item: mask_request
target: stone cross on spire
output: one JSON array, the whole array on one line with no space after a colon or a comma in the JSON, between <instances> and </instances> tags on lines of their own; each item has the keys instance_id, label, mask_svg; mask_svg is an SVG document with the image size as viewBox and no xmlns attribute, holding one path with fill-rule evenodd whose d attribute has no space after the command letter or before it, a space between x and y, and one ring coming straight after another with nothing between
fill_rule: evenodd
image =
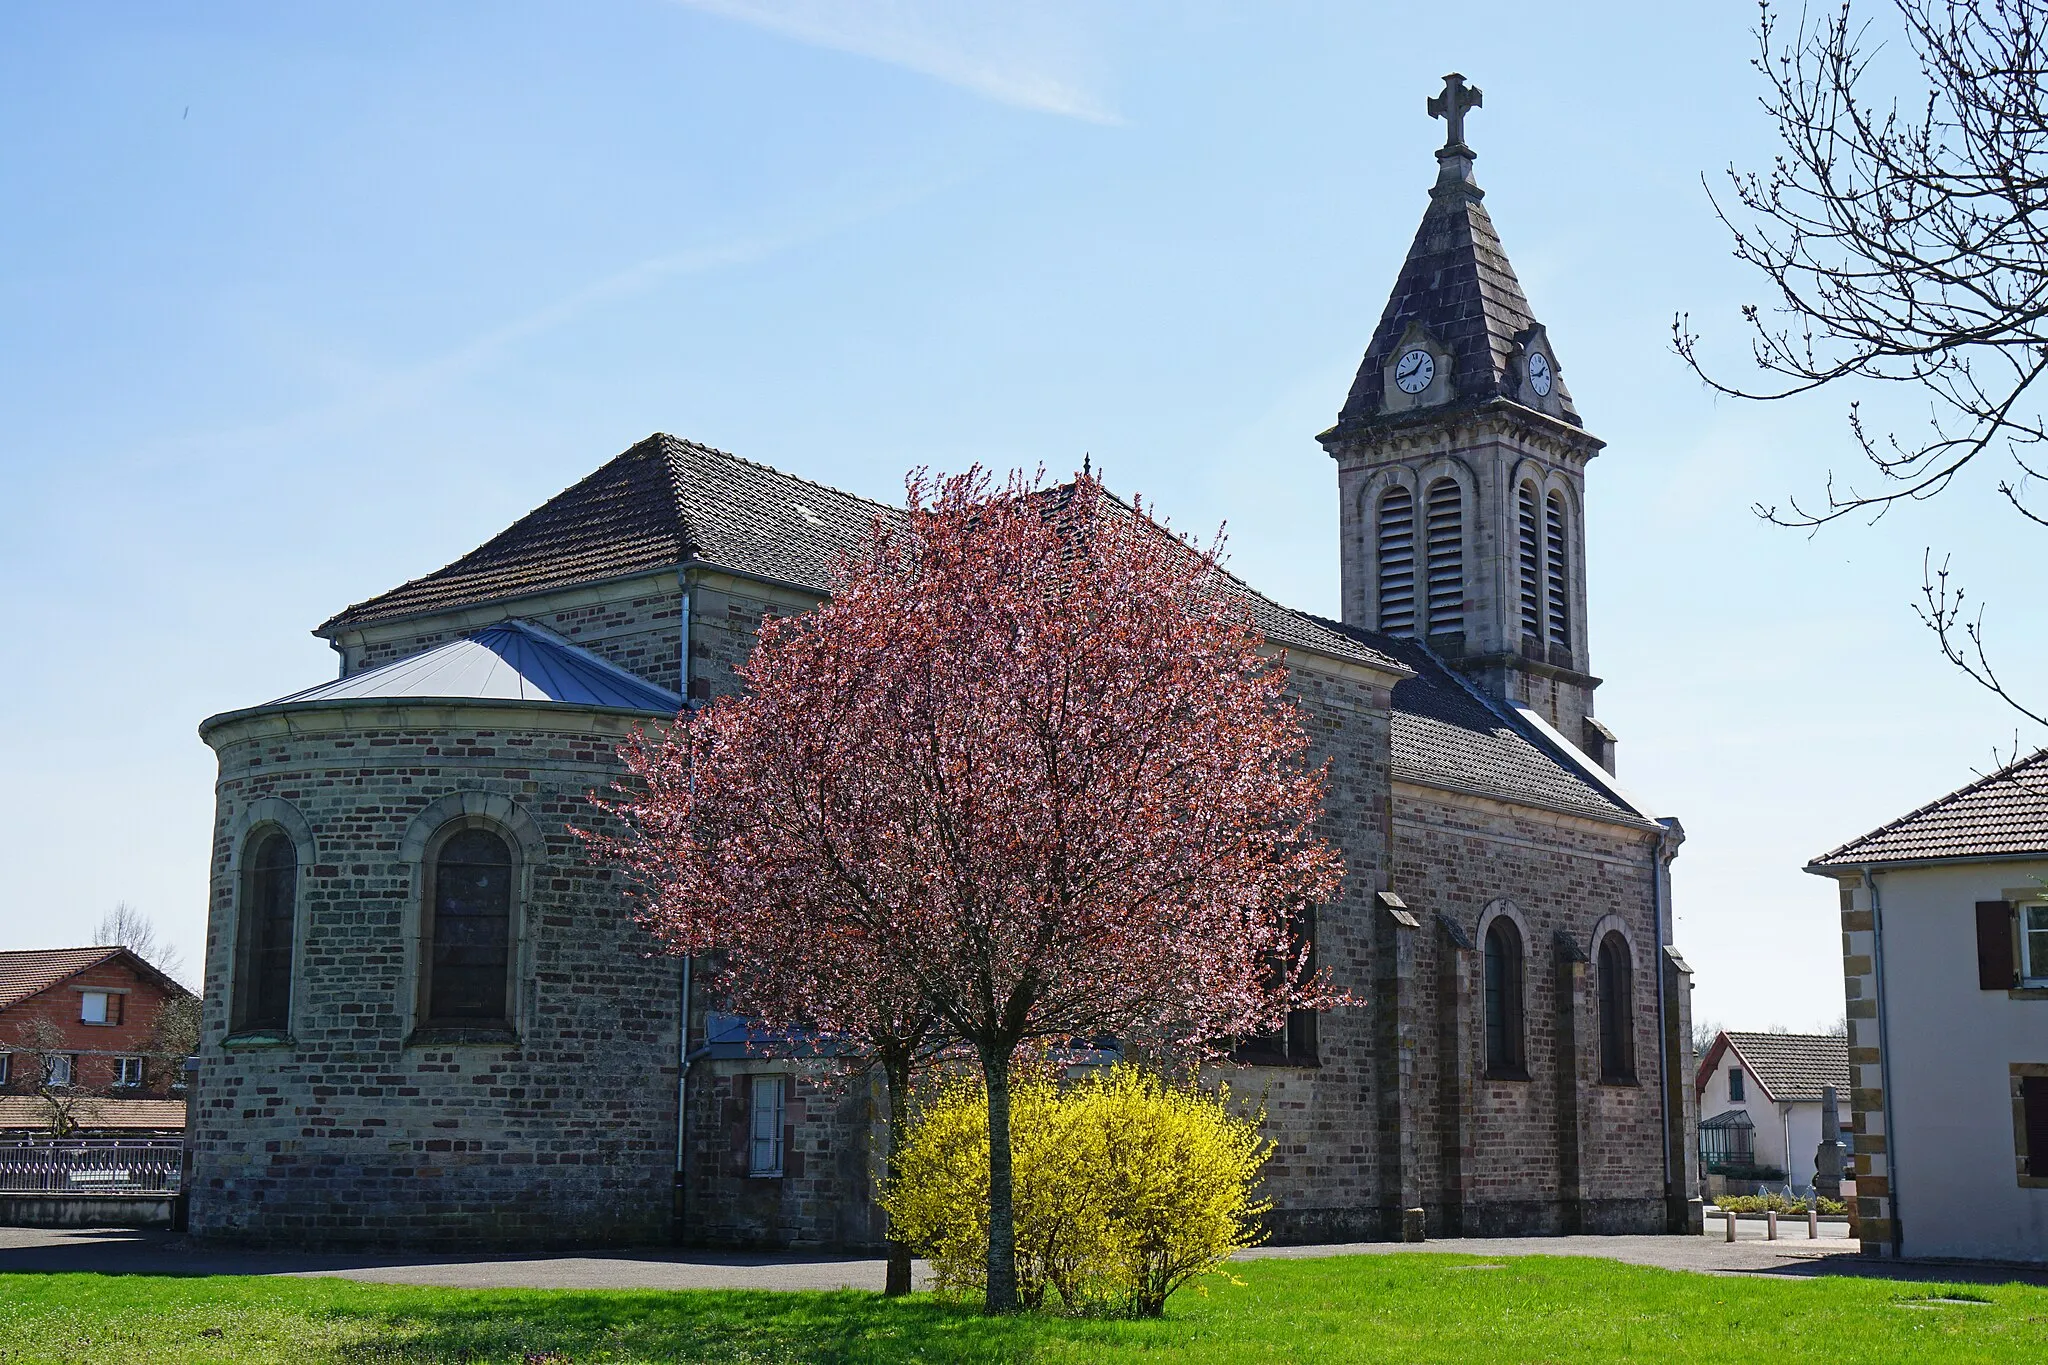
<instances>
[{"instance_id":1,"label":"stone cross on spire","mask_svg":"<svg viewBox=\"0 0 2048 1365\"><path fill-rule=\"evenodd\" d=\"M1483 106L1483 92L1477 87L1466 85L1464 76L1454 72L1444 77L1445 84L1443 94L1427 99L1427 112L1431 118L1444 118L1447 122L1447 139L1442 152L1454 152L1468 157L1472 155L1464 140L1464 118L1467 111Z\"/></svg>"}]
</instances>

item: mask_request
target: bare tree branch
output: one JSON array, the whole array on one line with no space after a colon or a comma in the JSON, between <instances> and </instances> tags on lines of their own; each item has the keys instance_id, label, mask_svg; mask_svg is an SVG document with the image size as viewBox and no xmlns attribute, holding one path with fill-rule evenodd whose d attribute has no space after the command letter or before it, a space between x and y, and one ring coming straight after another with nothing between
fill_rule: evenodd
<instances>
[{"instance_id":1,"label":"bare tree branch","mask_svg":"<svg viewBox=\"0 0 2048 1365\"><path fill-rule=\"evenodd\" d=\"M1727 187L1708 196L1733 239L1733 255L1761 275L1772 301L1741 310L1760 382L1744 383L1710 372L1687 314L1673 318L1674 349L1713 391L1729 396L1769 402L1828 388L1846 391L1849 434L1877 481L1859 486L1827 473L1820 499L1793 497L1754 510L1773 524L1811 530L1858 513L1875 521L1898 503L1936 498L1987 452L2010 459L2020 472L1997 483L1997 491L2026 521L2048 527L2048 516L2029 504L2030 448L2048 441L2042 401L2048 369L2048 0L1891 0L1884 25L1863 17L1878 0L1845 0L1816 19L1803 12L1789 29L1762 0L1753 65L1765 83L1762 106L1775 122L1783 148L1766 171L1729 170ZM1945 564L1925 577L1920 613L1950 663L2036 724L2048 721L2009 692L1986 656L1982 613L1967 619ZM1867 423L1861 397L1885 385L1907 385L1927 404L1919 430L1880 432Z\"/></svg>"}]
</instances>

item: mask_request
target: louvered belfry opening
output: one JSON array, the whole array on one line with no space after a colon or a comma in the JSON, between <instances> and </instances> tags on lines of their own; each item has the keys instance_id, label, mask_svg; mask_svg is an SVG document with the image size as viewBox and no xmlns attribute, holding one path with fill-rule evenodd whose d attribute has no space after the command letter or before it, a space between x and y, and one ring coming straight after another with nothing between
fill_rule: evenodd
<instances>
[{"instance_id":1,"label":"louvered belfry opening","mask_svg":"<svg viewBox=\"0 0 2048 1365\"><path fill-rule=\"evenodd\" d=\"M1541 547L1537 491L1532 483L1523 483L1518 490L1518 531L1519 595L1521 633L1525 641L1533 641L1540 650L1542 639L1542 584Z\"/></svg>"},{"instance_id":2,"label":"louvered belfry opening","mask_svg":"<svg viewBox=\"0 0 2048 1365\"><path fill-rule=\"evenodd\" d=\"M1389 489L1380 499L1377 522L1377 547L1378 628L1389 635L1408 636L1415 634L1415 534L1413 493L1399 486Z\"/></svg>"},{"instance_id":3,"label":"louvered belfry opening","mask_svg":"<svg viewBox=\"0 0 2048 1365\"><path fill-rule=\"evenodd\" d=\"M1433 483L1428 490L1426 509L1427 596L1426 601L1427 634L1461 633L1464 629L1464 552L1462 488L1453 480L1446 478Z\"/></svg>"},{"instance_id":4,"label":"louvered belfry opening","mask_svg":"<svg viewBox=\"0 0 2048 1365\"><path fill-rule=\"evenodd\" d=\"M1572 644L1569 611L1569 580L1567 556L1566 511L1562 494L1553 491L1546 500L1545 509L1547 587L1549 638L1551 644L1568 651Z\"/></svg>"}]
</instances>

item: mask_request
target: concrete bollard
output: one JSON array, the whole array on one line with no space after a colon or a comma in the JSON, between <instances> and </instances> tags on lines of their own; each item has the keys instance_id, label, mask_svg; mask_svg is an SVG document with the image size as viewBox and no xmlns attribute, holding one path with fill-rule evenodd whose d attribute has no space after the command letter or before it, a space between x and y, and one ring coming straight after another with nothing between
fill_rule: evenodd
<instances>
[{"instance_id":1,"label":"concrete bollard","mask_svg":"<svg viewBox=\"0 0 2048 1365\"><path fill-rule=\"evenodd\" d=\"M1816 1198L1813 1204L1809 1207L1807 1220L1808 1224L1809 1239L1818 1239L1818 1199Z\"/></svg>"},{"instance_id":2,"label":"concrete bollard","mask_svg":"<svg viewBox=\"0 0 2048 1365\"><path fill-rule=\"evenodd\" d=\"M1768 1211L1766 1216L1767 1230L1767 1240L1778 1240L1778 1212L1774 1209Z\"/></svg>"},{"instance_id":3,"label":"concrete bollard","mask_svg":"<svg viewBox=\"0 0 2048 1365\"><path fill-rule=\"evenodd\" d=\"M1732 1243L1736 1240L1736 1214L1731 1211L1725 1214L1726 1223L1725 1240Z\"/></svg>"}]
</instances>

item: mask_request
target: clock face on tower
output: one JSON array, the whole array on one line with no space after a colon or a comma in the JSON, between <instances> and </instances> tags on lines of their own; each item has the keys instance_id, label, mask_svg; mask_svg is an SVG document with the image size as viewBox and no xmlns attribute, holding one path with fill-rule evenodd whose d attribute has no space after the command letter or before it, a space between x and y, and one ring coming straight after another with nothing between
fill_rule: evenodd
<instances>
[{"instance_id":1,"label":"clock face on tower","mask_svg":"<svg viewBox=\"0 0 2048 1365\"><path fill-rule=\"evenodd\" d=\"M1553 383L1553 375L1550 363L1542 352L1530 352L1527 361L1527 374L1531 389L1540 397L1549 396Z\"/></svg>"},{"instance_id":2,"label":"clock face on tower","mask_svg":"<svg viewBox=\"0 0 2048 1365\"><path fill-rule=\"evenodd\" d=\"M1435 364L1433 356L1426 350L1416 348L1406 352L1399 358L1394 378L1397 386L1405 394L1418 394L1429 386L1434 376Z\"/></svg>"}]
</instances>

